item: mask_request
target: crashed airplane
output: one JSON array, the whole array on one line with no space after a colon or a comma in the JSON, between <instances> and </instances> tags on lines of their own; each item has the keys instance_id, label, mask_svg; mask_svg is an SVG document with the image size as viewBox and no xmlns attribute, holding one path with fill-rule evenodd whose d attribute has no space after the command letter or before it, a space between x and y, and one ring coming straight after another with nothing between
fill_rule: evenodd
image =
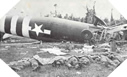
<instances>
[{"instance_id":1,"label":"crashed airplane","mask_svg":"<svg viewBox=\"0 0 127 77\"><path fill-rule=\"evenodd\" d=\"M87 40L91 39L93 35L93 34L91 33L95 31L100 29L102 28L97 27L92 24L90 24L79 22L63 19L55 18L46 17L40 18L21 17L15 16L14 16L6 16L2 18L0 22L0 31L5 33L12 34L25 37L30 37L30 38L44 41L48 41L63 40L73 41L82 42L85 40Z\"/></svg>"},{"instance_id":2,"label":"crashed airplane","mask_svg":"<svg viewBox=\"0 0 127 77\"><path fill-rule=\"evenodd\" d=\"M84 42L84 40L89 40L93 37L93 33L96 31L98 31L102 29L102 27L100 27L96 26L98 21L99 22L103 23L105 22L102 22L99 18L95 16L96 17L96 21L95 24L91 24L85 23L69 20L56 18L48 17L35 18L29 17L10 16L5 16L1 19L0 24L0 31L6 33L20 36L24 37L28 37L32 39L40 40L45 41L61 41L65 40L69 41Z\"/></svg>"}]
</instances>

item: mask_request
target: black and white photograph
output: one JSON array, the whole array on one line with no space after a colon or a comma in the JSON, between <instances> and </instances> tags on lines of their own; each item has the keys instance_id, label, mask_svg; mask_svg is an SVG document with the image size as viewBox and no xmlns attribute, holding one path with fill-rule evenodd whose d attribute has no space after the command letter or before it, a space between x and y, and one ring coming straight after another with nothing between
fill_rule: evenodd
<instances>
[{"instance_id":1,"label":"black and white photograph","mask_svg":"<svg viewBox=\"0 0 127 77\"><path fill-rule=\"evenodd\" d=\"M127 59L127 21L119 11L114 8L112 4L107 0L20 0L20 2L15 5L11 10L0 19L0 58L13 70L21 77L107 77L118 67L119 67L124 60Z\"/></svg>"}]
</instances>

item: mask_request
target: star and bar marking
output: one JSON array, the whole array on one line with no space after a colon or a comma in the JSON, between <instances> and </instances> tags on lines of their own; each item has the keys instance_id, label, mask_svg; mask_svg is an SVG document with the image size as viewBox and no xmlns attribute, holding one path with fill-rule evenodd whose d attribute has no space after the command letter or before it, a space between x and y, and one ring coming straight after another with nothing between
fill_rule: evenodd
<instances>
[{"instance_id":1,"label":"star and bar marking","mask_svg":"<svg viewBox=\"0 0 127 77\"><path fill-rule=\"evenodd\" d=\"M32 31L36 32L36 35L39 36L39 33L47 34L50 35L51 33L51 31L49 30L43 29L45 30L40 29L43 27L43 24L39 25L38 26L35 22L35 28L33 29L32 30L30 25L29 30Z\"/></svg>"}]
</instances>

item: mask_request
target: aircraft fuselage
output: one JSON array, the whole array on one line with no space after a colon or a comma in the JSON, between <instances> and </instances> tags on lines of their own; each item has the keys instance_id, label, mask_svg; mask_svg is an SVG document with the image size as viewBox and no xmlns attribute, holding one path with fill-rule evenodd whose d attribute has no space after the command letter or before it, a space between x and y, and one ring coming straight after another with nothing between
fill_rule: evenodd
<instances>
[{"instance_id":1,"label":"aircraft fuselage","mask_svg":"<svg viewBox=\"0 0 127 77\"><path fill-rule=\"evenodd\" d=\"M88 40L92 38L92 32L99 30L101 29L97 27L92 24L89 24L75 21L63 19L55 18L46 17L38 18L27 17L11 16L6 16L2 18L0 22L0 31L6 33L12 34L24 37L28 37L32 39L35 39L44 41L61 40L66 40L70 41L83 42L84 40Z\"/></svg>"}]
</instances>

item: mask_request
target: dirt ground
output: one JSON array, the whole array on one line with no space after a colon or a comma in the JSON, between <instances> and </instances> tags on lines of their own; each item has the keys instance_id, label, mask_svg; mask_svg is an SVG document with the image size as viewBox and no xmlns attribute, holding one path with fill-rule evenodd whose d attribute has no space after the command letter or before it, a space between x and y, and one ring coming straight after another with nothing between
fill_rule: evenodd
<instances>
[{"instance_id":1,"label":"dirt ground","mask_svg":"<svg viewBox=\"0 0 127 77\"><path fill-rule=\"evenodd\" d=\"M54 67L53 67L50 65L41 66L41 69L40 69L36 71L31 71L33 70L29 67L26 68L20 71L15 71L22 77L106 77L115 69L111 69L99 64L94 64L94 63L90 65L90 66L82 68L81 70L71 69L67 69L67 67L63 66L58 68ZM28 43L24 43L24 41L20 40L20 41L13 43L1 43L0 46L0 58L6 62L7 63L11 62L12 61L20 60L20 59L29 57L29 58L39 53L36 52L40 51L41 48L45 48L49 47L58 46L64 47L65 45L66 44L62 44L58 42L59 43L42 43L42 45L38 44L31 44L29 42L31 42L31 41L28 42ZM52 56L51 54L47 53L43 54L38 54L42 56L40 57L48 57ZM77 44L78 47L82 47L84 45L82 44Z\"/></svg>"}]
</instances>

